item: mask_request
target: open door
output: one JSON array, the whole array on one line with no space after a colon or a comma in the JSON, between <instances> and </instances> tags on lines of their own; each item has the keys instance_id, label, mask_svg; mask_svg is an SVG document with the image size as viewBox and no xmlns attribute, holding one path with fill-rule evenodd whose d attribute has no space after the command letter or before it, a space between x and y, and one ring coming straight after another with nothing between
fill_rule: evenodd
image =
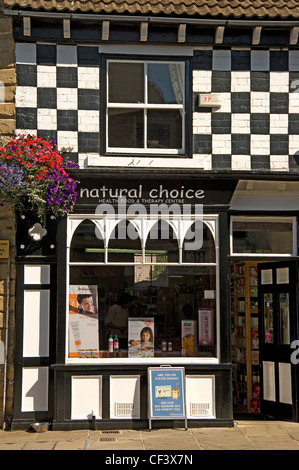
<instances>
[{"instance_id":1,"label":"open door","mask_svg":"<svg viewBox=\"0 0 299 470\"><path fill-rule=\"evenodd\" d=\"M259 335L261 378L261 413L279 419L290 419L298 421L298 409L297 370L299 366L292 364L292 350L291 346L294 340L298 340L298 266L297 261L284 262L259 263L258 268L259 323Z\"/></svg>"}]
</instances>

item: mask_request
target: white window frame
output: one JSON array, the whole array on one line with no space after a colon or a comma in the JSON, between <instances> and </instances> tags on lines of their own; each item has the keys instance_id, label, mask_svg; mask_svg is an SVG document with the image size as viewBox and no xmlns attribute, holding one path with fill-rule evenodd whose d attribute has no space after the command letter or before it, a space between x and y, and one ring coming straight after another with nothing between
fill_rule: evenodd
<instances>
[{"instance_id":1,"label":"white window frame","mask_svg":"<svg viewBox=\"0 0 299 470\"><path fill-rule=\"evenodd\" d=\"M185 120L186 104L185 89L186 85L185 68L185 61L181 60L170 60L166 61L152 60L129 60L107 59L107 67L106 98L106 150L107 154L115 153L128 154L126 153L144 155L150 154L181 155L185 154L185 142L186 138L185 133ZM183 89L183 104L151 104L147 102L148 96L147 90L148 63L161 64L182 64L184 81L182 89ZM109 64L113 62L122 63L140 63L144 64L144 103L109 103ZM114 108L139 109L144 111L144 148L137 148L109 147L108 142L108 110ZM182 148L178 149L147 148L147 109L164 110L180 110L182 118Z\"/></svg>"},{"instance_id":2,"label":"white window frame","mask_svg":"<svg viewBox=\"0 0 299 470\"><path fill-rule=\"evenodd\" d=\"M98 216L94 214L72 214L68 216L67 229L67 260L66 305L65 305L66 319L65 364L105 364L144 365L152 364L159 365L166 361L161 357L147 358L79 358L68 358L68 323L69 319L67 314L69 306L69 296L70 268L73 266L87 265L87 262L70 262L70 250L72 237L76 229L81 222L87 219L92 221L103 220L106 216ZM216 311L215 315L216 319L216 353L214 357L167 357L167 364L220 364L220 301L219 294L220 290L219 283L219 230L218 215L210 215L206 214L201 217L192 216L193 218L191 224L200 218L207 226L213 237L215 245L215 263L183 263L181 255L178 263L164 263L167 265L193 266L197 267L206 266L210 266L215 268L216 282ZM141 265L137 263L108 262L106 255L104 262L94 262L88 263L88 266L123 265ZM184 216L182 215L177 217L178 227L177 234L181 234L184 223ZM124 215L120 220L125 219L130 220L130 217ZM108 241L106 241L105 250L108 246ZM148 217L139 216L144 220ZM189 229L185 227L184 234ZM148 263L152 265L158 263ZM144 254L144 243L142 243L143 247Z\"/></svg>"},{"instance_id":3,"label":"white window frame","mask_svg":"<svg viewBox=\"0 0 299 470\"><path fill-rule=\"evenodd\" d=\"M293 257L297 256L297 217L273 217L265 216L267 217L257 216L232 216L230 220L230 252L231 256L240 257L252 257L256 258L261 257L269 257L267 258L276 257ZM247 253L243 252L233 253L233 222L261 222L292 223L293 243L293 251L291 254L273 253Z\"/></svg>"}]
</instances>

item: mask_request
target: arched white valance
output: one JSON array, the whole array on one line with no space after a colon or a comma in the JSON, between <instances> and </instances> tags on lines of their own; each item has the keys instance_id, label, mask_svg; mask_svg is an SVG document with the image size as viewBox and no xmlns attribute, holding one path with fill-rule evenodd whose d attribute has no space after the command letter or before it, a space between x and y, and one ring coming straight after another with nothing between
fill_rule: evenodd
<instances>
[{"instance_id":1,"label":"arched white valance","mask_svg":"<svg viewBox=\"0 0 299 470\"><path fill-rule=\"evenodd\" d=\"M81 244L90 252L99 253L118 248L123 250L127 249L133 252L144 255L149 248L157 249L163 245L165 251L172 253L172 263L216 263L216 251L218 246L217 225L217 217L211 216L196 217L192 215L188 217L181 216L169 216L165 218L148 216L128 217L119 217L108 214L99 216L95 215L82 216L70 215L68 222L68 245L72 250L81 236ZM103 262L112 262L111 257L103 256ZM201 252L201 256L191 256L190 252ZM189 251L188 256L184 256L184 252ZM70 262L77 261L71 257ZM94 262L102 262L95 258ZM133 258L130 262L136 262ZM175 251L178 255L174 256Z\"/></svg>"}]
</instances>

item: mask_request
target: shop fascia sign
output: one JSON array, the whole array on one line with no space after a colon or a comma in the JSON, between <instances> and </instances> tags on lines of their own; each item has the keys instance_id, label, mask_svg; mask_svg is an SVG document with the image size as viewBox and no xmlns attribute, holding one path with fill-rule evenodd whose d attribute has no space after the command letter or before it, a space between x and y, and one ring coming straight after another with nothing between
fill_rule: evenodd
<instances>
[{"instance_id":1,"label":"shop fascia sign","mask_svg":"<svg viewBox=\"0 0 299 470\"><path fill-rule=\"evenodd\" d=\"M105 201L115 202L122 198L128 203L138 202L143 203L183 203L194 199L199 201L205 198L205 193L203 189L193 188L187 188L183 185L176 188L166 188L161 184L156 187L144 189L143 185L140 184L135 187L129 188L121 187L112 188L104 185L100 187L89 189L85 187L80 189L79 196L82 199L91 199L97 202L107 202Z\"/></svg>"}]
</instances>

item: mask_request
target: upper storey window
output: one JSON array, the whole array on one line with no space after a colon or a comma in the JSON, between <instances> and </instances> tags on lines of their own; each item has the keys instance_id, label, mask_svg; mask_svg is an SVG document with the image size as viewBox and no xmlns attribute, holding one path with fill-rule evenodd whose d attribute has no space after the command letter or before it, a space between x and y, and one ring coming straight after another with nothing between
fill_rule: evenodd
<instances>
[{"instance_id":1,"label":"upper storey window","mask_svg":"<svg viewBox=\"0 0 299 470\"><path fill-rule=\"evenodd\" d=\"M170 154L184 154L185 140L185 62L173 61L169 62L141 61L131 61L109 60L107 78L107 118L106 122L107 152L131 153Z\"/></svg>"}]
</instances>

